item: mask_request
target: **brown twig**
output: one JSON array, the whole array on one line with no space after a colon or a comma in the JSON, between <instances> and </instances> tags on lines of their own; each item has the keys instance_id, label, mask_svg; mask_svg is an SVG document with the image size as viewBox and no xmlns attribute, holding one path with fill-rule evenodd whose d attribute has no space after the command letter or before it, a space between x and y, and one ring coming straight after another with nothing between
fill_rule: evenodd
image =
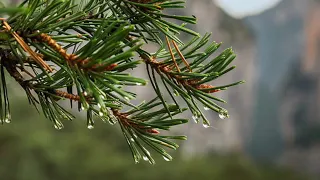
<instances>
[{"instance_id":1,"label":"brown twig","mask_svg":"<svg viewBox=\"0 0 320 180\"><path fill-rule=\"evenodd\" d=\"M166 40L171 57L173 61L173 66L165 64L162 62L157 61L156 57L150 57L144 54L140 54L140 56L145 62L145 63L149 64L158 71L159 71L172 78L185 87L190 86L197 89L208 93L213 93L221 91L217 89L212 90L213 87L214 89L214 86L207 84L198 84L199 80L200 79L196 79L186 80L181 78L181 76L172 73L172 67L176 67L177 71L181 72L175 59L170 44L168 37L166 35ZM192 70L188 63L185 59L182 53L179 49L177 45L174 41L172 41L177 51L179 55L184 62L188 68L191 73L193 71ZM130 36L126 38L129 40L132 41L135 40Z\"/></svg>"},{"instance_id":2,"label":"brown twig","mask_svg":"<svg viewBox=\"0 0 320 180\"><path fill-rule=\"evenodd\" d=\"M216 88L215 87L209 84L202 84L198 85L197 82L198 84L199 80L191 80L187 81L187 84L195 88L196 89L201 90L207 93L213 93L221 91L217 89L215 89L212 90L212 88Z\"/></svg>"},{"instance_id":3,"label":"brown twig","mask_svg":"<svg viewBox=\"0 0 320 180\"><path fill-rule=\"evenodd\" d=\"M73 54L68 54L66 50L61 47L50 35L43 33L41 33L39 37L39 38L41 41L46 43L61 55L68 63L73 64L77 64L83 67L91 60L88 59L79 59L77 55ZM99 68L101 72L102 71L110 71L114 69L117 65L118 64L114 63L101 69L102 63L101 65L97 64L92 66L93 67L84 68L84 70L98 71Z\"/></svg>"},{"instance_id":4,"label":"brown twig","mask_svg":"<svg viewBox=\"0 0 320 180\"><path fill-rule=\"evenodd\" d=\"M153 128L145 128L144 126L140 126L138 125L134 122L129 119L127 114L126 113L122 113L117 109L111 108L113 109L111 109L114 116L116 116L121 123L126 126L130 126L134 128L136 128L151 134L158 134L161 133L157 130Z\"/></svg>"},{"instance_id":5,"label":"brown twig","mask_svg":"<svg viewBox=\"0 0 320 180\"><path fill-rule=\"evenodd\" d=\"M46 70L50 72L53 72L53 69L40 57L35 53L21 37L14 31L12 31L12 29L10 25L6 22L4 18L0 18L0 19L3 23L4 26L3 27L6 31L10 32L12 35L24 50L25 51L30 54L31 57L40 65Z\"/></svg>"},{"instance_id":6,"label":"brown twig","mask_svg":"<svg viewBox=\"0 0 320 180\"><path fill-rule=\"evenodd\" d=\"M172 42L175 48L178 53L178 54L186 66L189 70L189 72L192 72L192 70L189 64L186 60L184 56L180 50L178 46L174 40L172 40Z\"/></svg>"},{"instance_id":7,"label":"brown twig","mask_svg":"<svg viewBox=\"0 0 320 180\"><path fill-rule=\"evenodd\" d=\"M166 35L166 41L171 57L173 62L178 72L182 72L181 71L177 63L174 55L168 38Z\"/></svg>"},{"instance_id":8,"label":"brown twig","mask_svg":"<svg viewBox=\"0 0 320 180\"><path fill-rule=\"evenodd\" d=\"M54 94L60 97L68 99L79 102L81 101L81 97L79 95L71 94L67 92L59 90L54 90ZM89 102L93 100L94 99L90 96L85 96L86 101Z\"/></svg>"},{"instance_id":9,"label":"brown twig","mask_svg":"<svg viewBox=\"0 0 320 180\"><path fill-rule=\"evenodd\" d=\"M54 90L55 95L68 99L75 101L80 101L80 96L78 95L70 94L64 91L58 90Z\"/></svg>"},{"instance_id":10,"label":"brown twig","mask_svg":"<svg viewBox=\"0 0 320 180\"><path fill-rule=\"evenodd\" d=\"M151 57L151 58L147 56L142 54L141 57L145 62L149 64L158 71L159 71L170 77L174 79L179 83L185 87L190 86L197 89L208 93L212 93L220 91L221 90L207 90L214 88L214 86L207 84L196 84L200 81L198 79L194 79L188 80L182 79L181 76L179 76L175 74L172 73L172 69L169 66L171 65L165 65L162 63L157 61L155 57Z\"/></svg>"}]
</instances>

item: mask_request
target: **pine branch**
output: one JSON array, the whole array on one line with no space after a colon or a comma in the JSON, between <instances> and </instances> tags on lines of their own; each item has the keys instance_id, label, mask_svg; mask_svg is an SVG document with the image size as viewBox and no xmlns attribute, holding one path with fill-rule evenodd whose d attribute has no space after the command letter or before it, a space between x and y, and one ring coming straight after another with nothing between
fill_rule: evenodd
<instances>
[{"instance_id":1,"label":"pine branch","mask_svg":"<svg viewBox=\"0 0 320 180\"><path fill-rule=\"evenodd\" d=\"M13 11L6 8L0 12L11 13L8 18L1 18L0 37L0 60L1 64L0 75L0 122L11 122L10 106L6 84L5 70L23 88L30 103L42 112L53 124L56 129L63 129L63 121L75 119L73 115L64 107L60 105L60 100L69 100L72 109L74 102L78 104L78 110L87 112L87 129L93 129L96 117L113 125L118 122L131 151L136 164L142 159L154 164L155 160L147 148L158 153L167 161L173 159L163 148L177 149L178 145L170 140L185 140L186 136L162 136L163 131L169 131L171 127L187 123L186 119L174 118L188 109L192 112L194 121L199 122L200 116L204 126L209 128L210 124L198 104L202 104L205 110L214 110L223 119L229 116L226 110L218 104L226 102L213 95L232 86L243 83L242 81L220 86L215 85L214 80L233 70L234 66L228 67L236 57L233 50L229 48L213 59L209 59L220 46L217 42L209 43L210 34L206 34L202 37L196 32L185 27L186 23L196 24L196 17L180 16L167 14L163 11L170 8L184 8L184 1L150 0L90 0L77 2L73 0L26 0L18 7L19 11ZM127 73L129 69L134 69L142 63L146 64L146 71L149 76L149 80L157 96L154 100L136 105L129 102L138 95L123 88L130 86L144 86L148 82L144 79L134 77ZM154 43L159 46L159 50L153 54L143 50L144 43ZM181 31L194 38L185 44L179 38ZM178 106L177 95L186 102L187 108ZM174 104L168 104L164 96L165 90L174 102ZM169 21L171 20L182 21L181 26ZM141 59L137 59L135 55L139 55ZM132 110L124 111L130 107Z\"/></svg>"}]
</instances>

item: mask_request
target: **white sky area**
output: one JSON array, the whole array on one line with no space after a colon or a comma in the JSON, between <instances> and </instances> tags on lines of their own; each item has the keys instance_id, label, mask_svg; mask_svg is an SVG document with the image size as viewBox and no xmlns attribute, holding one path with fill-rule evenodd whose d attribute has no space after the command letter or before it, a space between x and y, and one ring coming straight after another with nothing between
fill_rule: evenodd
<instances>
[{"instance_id":1,"label":"white sky area","mask_svg":"<svg viewBox=\"0 0 320 180\"><path fill-rule=\"evenodd\" d=\"M238 19L243 18L247 16L250 16L259 14L266 10L271 8L277 5L282 0L213 0L214 2L228 14L233 17Z\"/></svg>"}]
</instances>

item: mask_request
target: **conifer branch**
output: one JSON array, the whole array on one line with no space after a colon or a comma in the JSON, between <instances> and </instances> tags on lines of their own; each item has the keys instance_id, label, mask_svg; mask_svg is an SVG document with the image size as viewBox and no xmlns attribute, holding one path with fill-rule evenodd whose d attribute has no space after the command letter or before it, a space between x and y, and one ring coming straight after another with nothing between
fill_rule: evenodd
<instances>
[{"instance_id":1,"label":"conifer branch","mask_svg":"<svg viewBox=\"0 0 320 180\"><path fill-rule=\"evenodd\" d=\"M11 122L10 106L6 84L5 70L23 88L30 103L43 113L53 124L56 129L63 129L63 121L75 119L73 115L64 107L60 105L60 101L65 99L69 100L72 109L74 103L78 104L78 110L87 112L87 129L94 129L96 117L113 125L118 123L128 144L136 163L142 160L155 164L154 158L146 147L160 154L165 160L169 161L173 159L164 148L178 149L178 145L171 140L185 140L186 136L164 136L162 131L169 131L171 127L187 123L187 119L174 118L176 114L180 114L187 110L191 111L196 122L201 118L205 127L209 127L210 123L201 109L200 103L205 110L212 110L218 113L221 119L229 117L227 110L221 106L225 101L215 96L219 92L235 85L243 83L243 81L220 86L215 84L214 80L233 70L234 66L229 67L236 56L230 47L212 59L210 58L222 44L214 42L210 43L210 34L206 34L202 37L196 32L185 27L186 23L195 24L197 19L193 16L182 16L166 14L164 10L170 8L184 8L184 1L152 0L114 0L110 1L92 0L82 1L78 4L71 0L26 0L19 6L20 11L15 11L7 19L1 18L0 35L0 122ZM145 63L150 83L155 91L156 97L150 101L135 105L129 101L135 99L137 95L129 90L124 90L129 86L143 86L147 84L147 80L131 76L127 71L138 67L141 63ZM159 50L153 54L143 50L144 43L153 43L159 46ZM193 38L186 45L179 37L180 33L185 33ZM167 93L175 103L169 105L163 93ZM177 100L178 96L187 103L185 108L179 105ZM181 25L170 22L171 19L182 21ZM135 59L137 54L142 59Z\"/></svg>"}]
</instances>

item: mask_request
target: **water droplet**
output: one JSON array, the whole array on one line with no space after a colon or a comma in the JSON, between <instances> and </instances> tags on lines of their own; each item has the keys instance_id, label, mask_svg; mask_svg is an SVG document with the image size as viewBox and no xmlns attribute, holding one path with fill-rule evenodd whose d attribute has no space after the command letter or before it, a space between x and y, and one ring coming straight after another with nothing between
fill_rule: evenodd
<instances>
[{"instance_id":1,"label":"water droplet","mask_svg":"<svg viewBox=\"0 0 320 180\"><path fill-rule=\"evenodd\" d=\"M205 107L204 106L204 110L209 111L210 109L211 108Z\"/></svg>"},{"instance_id":2,"label":"water droplet","mask_svg":"<svg viewBox=\"0 0 320 180\"><path fill-rule=\"evenodd\" d=\"M219 118L221 119L225 119L227 117L223 114L219 114Z\"/></svg>"},{"instance_id":3,"label":"water droplet","mask_svg":"<svg viewBox=\"0 0 320 180\"><path fill-rule=\"evenodd\" d=\"M6 118L5 121L5 122L9 124L10 122L11 124L11 119Z\"/></svg>"},{"instance_id":4,"label":"water droplet","mask_svg":"<svg viewBox=\"0 0 320 180\"><path fill-rule=\"evenodd\" d=\"M197 115L193 115L192 118L196 124L197 122L198 124L198 116Z\"/></svg>"},{"instance_id":5,"label":"water droplet","mask_svg":"<svg viewBox=\"0 0 320 180\"><path fill-rule=\"evenodd\" d=\"M94 129L94 126L90 124L86 127L89 129Z\"/></svg>"},{"instance_id":6,"label":"water droplet","mask_svg":"<svg viewBox=\"0 0 320 180\"><path fill-rule=\"evenodd\" d=\"M149 161L149 160L147 156L143 156L143 160L145 161Z\"/></svg>"},{"instance_id":7,"label":"water droplet","mask_svg":"<svg viewBox=\"0 0 320 180\"><path fill-rule=\"evenodd\" d=\"M134 83L138 86L142 86L144 84L140 83Z\"/></svg>"},{"instance_id":8,"label":"water droplet","mask_svg":"<svg viewBox=\"0 0 320 180\"><path fill-rule=\"evenodd\" d=\"M129 102L130 100L130 98L126 96L125 95L124 99Z\"/></svg>"},{"instance_id":9,"label":"water droplet","mask_svg":"<svg viewBox=\"0 0 320 180\"><path fill-rule=\"evenodd\" d=\"M205 128L207 128L211 127L211 126L207 124L203 124L204 129Z\"/></svg>"},{"instance_id":10,"label":"water droplet","mask_svg":"<svg viewBox=\"0 0 320 180\"><path fill-rule=\"evenodd\" d=\"M219 114L219 118L221 119L225 119L229 117L228 112L225 110L221 110Z\"/></svg>"},{"instance_id":11,"label":"water droplet","mask_svg":"<svg viewBox=\"0 0 320 180\"><path fill-rule=\"evenodd\" d=\"M84 96L88 96L88 94L85 90L83 93Z\"/></svg>"},{"instance_id":12,"label":"water droplet","mask_svg":"<svg viewBox=\"0 0 320 180\"><path fill-rule=\"evenodd\" d=\"M137 163L138 165L139 161L136 157L134 160L136 165Z\"/></svg>"},{"instance_id":13,"label":"water droplet","mask_svg":"<svg viewBox=\"0 0 320 180\"><path fill-rule=\"evenodd\" d=\"M7 123L11 123L11 115L8 113L6 116L5 120L3 120Z\"/></svg>"},{"instance_id":14,"label":"water droplet","mask_svg":"<svg viewBox=\"0 0 320 180\"><path fill-rule=\"evenodd\" d=\"M131 143L132 142L134 142L136 141L132 138L130 138Z\"/></svg>"},{"instance_id":15,"label":"water droplet","mask_svg":"<svg viewBox=\"0 0 320 180\"><path fill-rule=\"evenodd\" d=\"M166 161L170 161L173 160L165 156L163 156L164 160Z\"/></svg>"},{"instance_id":16,"label":"water droplet","mask_svg":"<svg viewBox=\"0 0 320 180\"><path fill-rule=\"evenodd\" d=\"M101 108L101 104L98 103L98 108L100 109Z\"/></svg>"},{"instance_id":17,"label":"water droplet","mask_svg":"<svg viewBox=\"0 0 320 180\"><path fill-rule=\"evenodd\" d=\"M54 126L55 129L60 130L63 128L63 127L56 124Z\"/></svg>"},{"instance_id":18,"label":"water droplet","mask_svg":"<svg viewBox=\"0 0 320 180\"><path fill-rule=\"evenodd\" d=\"M99 116L103 117L104 115L104 113L100 111L99 114Z\"/></svg>"},{"instance_id":19,"label":"water droplet","mask_svg":"<svg viewBox=\"0 0 320 180\"><path fill-rule=\"evenodd\" d=\"M90 105L86 102L84 102L83 104L82 102L80 109L83 110L88 110L89 106Z\"/></svg>"}]
</instances>

